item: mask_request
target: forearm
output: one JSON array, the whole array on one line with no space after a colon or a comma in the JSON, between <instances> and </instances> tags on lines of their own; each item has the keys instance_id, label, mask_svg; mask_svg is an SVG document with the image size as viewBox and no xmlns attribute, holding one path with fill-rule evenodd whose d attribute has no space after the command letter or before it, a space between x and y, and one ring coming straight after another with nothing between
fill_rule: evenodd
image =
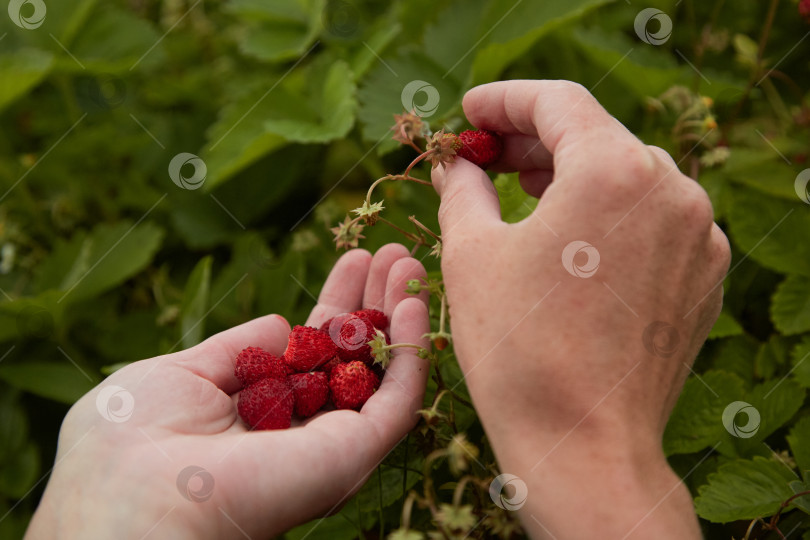
<instances>
[{"instance_id":1,"label":"forearm","mask_svg":"<svg viewBox=\"0 0 810 540\"><path fill-rule=\"evenodd\" d=\"M644 449L585 437L573 431L563 440L559 437L554 441L525 432L517 436L494 438L493 443L502 471L519 476L527 485L528 493L525 505L519 511L521 520L532 538L610 538L700 539L701 535L689 492L678 476L673 472L658 449Z\"/></svg>"}]
</instances>

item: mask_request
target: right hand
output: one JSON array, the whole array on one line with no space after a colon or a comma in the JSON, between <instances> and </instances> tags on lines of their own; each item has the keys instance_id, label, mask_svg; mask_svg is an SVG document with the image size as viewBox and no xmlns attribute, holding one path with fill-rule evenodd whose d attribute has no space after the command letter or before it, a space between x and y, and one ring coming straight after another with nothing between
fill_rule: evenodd
<instances>
[{"instance_id":1,"label":"right hand","mask_svg":"<svg viewBox=\"0 0 810 540\"><path fill-rule=\"evenodd\" d=\"M520 476L541 498L552 482L547 475L583 467L574 460L594 460L594 449L618 470L661 480L643 500L665 495L674 479L661 450L661 437L694 358L721 310L723 277L730 261L728 241L714 222L708 195L695 181L681 174L671 157L661 149L644 145L615 119L581 86L563 81L507 81L473 88L464 98L465 114L476 127L501 132L506 146L498 168L520 172L521 185L529 194L541 197L535 212L518 224L502 222L497 194L485 172L463 159L433 173L433 182L442 199L439 216L443 240L442 267L449 301L455 349L477 409L502 468ZM657 320L675 327L679 340L675 352L666 358L653 354L642 338L646 328ZM577 277L565 269L586 264L586 254L564 254L564 248L574 241L586 241L600 257L597 271L589 278ZM579 537L578 532L607 537L624 534L624 523L615 530L568 529L566 537ZM536 511L555 522L554 508L565 511L565 494ZM697 525L692 516L688 532L695 533ZM523 513L527 528L539 530ZM691 512L691 500L677 499ZM559 478L563 485L575 478ZM574 492L572 502L583 494Z\"/></svg>"}]
</instances>

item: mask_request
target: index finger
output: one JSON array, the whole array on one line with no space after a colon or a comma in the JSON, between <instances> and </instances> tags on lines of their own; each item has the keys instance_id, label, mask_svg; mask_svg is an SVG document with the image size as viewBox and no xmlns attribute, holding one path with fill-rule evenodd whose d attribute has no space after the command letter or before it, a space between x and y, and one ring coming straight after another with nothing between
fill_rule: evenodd
<instances>
[{"instance_id":1,"label":"index finger","mask_svg":"<svg viewBox=\"0 0 810 540\"><path fill-rule=\"evenodd\" d=\"M560 159L570 150L580 149L592 154L594 150L594 140L611 141L611 143L642 144L637 138L611 116L587 90L579 84L568 81L544 80L521 80L496 82L479 86L470 90L465 96L463 102L465 113L470 122L480 129L492 130L503 134L506 147L502 158L496 166L502 170L526 170L537 169L546 164L556 170L560 169ZM529 138L535 138L536 142L532 145Z\"/></svg>"}]
</instances>

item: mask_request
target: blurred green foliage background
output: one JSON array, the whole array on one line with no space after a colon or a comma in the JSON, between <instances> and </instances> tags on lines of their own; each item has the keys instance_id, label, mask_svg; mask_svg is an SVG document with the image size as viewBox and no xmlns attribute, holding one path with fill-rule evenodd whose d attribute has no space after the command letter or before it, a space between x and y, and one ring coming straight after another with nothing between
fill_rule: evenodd
<instances>
[{"instance_id":1,"label":"blurred green foliage background","mask_svg":"<svg viewBox=\"0 0 810 540\"><path fill-rule=\"evenodd\" d=\"M773 514L784 499L805 488L810 461L810 423L805 398L810 378L810 246L810 212L794 190L794 178L808 165L808 24L798 15L796 2L656 1L645 3L598 0L333 1L329 0L136 0L45 2L48 14L38 22L35 2L24 3L16 21L0 12L0 526L0 538L19 538L37 502L53 460L59 424L69 405L122 364L192 346L211 334L272 311L302 323L337 255L328 229L361 201L370 182L388 172L400 172L414 155L389 139L394 113L403 112L402 88L413 80L426 81L439 92L438 108L427 117L433 128L467 128L459 102L466 90L480 83L509 78L564 78L582 83L618 118L646 142L669 149L684 172L698 178L712 196L718 220L731 237L735 255L723 314L694 370L703 377L690 379L666 435L665 449L695 495L708 536L720 538L742 537L751 519ZM386 497L364 491L348 506L357 519L331 518L308 538L352 538L374 529L381 515L387 531L398 526L402 498L400 473L385 481ZM412 214L436 230L436 194L420 185L383 186L387 218L404 225ZM732 440L720 421L724 407L734 399L753 403L762 413L762 427L753 438ZM659 46L644 41L633 27L640 10L654 5L672 19L672 33ZM524 195L511 174L496 178L506 220L521 220L537 203ZM206 179L188 189L172 181L168 169L172 158L183 152L200 156ZM395 231L378 226L366 230L368 250L399 239ZM798 498L780 525L785 533L810 507L810 499ZM476 444L487 445L473 415L463 422ZM416 254L434 272L439 263L422 247ZM180 170L185 179L202 170L188 163ZM721 439L729 441L707 457L705 450ZM495 533L483 526L472 537ZM454 362L450 350L441 361Z\"/></svg>"}]
</instances>

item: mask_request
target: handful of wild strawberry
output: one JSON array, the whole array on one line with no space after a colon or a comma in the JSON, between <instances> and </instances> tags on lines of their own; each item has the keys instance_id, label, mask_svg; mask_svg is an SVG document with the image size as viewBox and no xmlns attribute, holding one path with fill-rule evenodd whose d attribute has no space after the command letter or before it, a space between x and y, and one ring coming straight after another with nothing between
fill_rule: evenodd
<instances>
[{"instance_id":1,"label":"handful of wild strawberry","mask_svg":"<svg viewBox=\"0 0 810 540\"><path fill-rule=\"evenodd\" d=\"M236 360L235 375L243 385L237 404L239 416L253 429L284 429L290 427L293 415L306 419L323 409L359 409L379 387L388 357L385 347L389 340L385 331L388 326L388 318L379 310L367 309L337 316L327 321L319 328L295 326L290 333L287 348L281 358L257 347L248 347L240 352ZM380 351L376 361L372 349L372 344Z\"/></svg>"}]
</instances>

